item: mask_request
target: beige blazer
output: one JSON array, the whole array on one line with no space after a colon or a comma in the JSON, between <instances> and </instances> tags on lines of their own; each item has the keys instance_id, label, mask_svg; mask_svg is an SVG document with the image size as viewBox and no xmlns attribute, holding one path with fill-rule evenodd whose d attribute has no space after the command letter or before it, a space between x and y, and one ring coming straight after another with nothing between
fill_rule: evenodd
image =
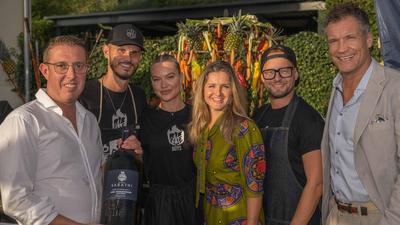
<instances>
[{"instance_id":1,"label":"beige blazer","mask_svg":"<svg viewBox=\"0 0 400 225\"><path fill-rule=\"evenodd\" d=\"M363 94L361 103L355 126L354 137L354 158L356 170L371 200L379 209L383 216L381 220L378 224L400 225L400 150L400 72L380 65L375 60L371 60L375 65L374 71L369 80L366 89ZM322 223L325 224L329 211L329 200L332 195L331 185L330 170L329 135L328 136L330 116L333 96L332 90L321 146L323 167L323 180L324 184L322 202Z\"/></svg>"}]
</instances>

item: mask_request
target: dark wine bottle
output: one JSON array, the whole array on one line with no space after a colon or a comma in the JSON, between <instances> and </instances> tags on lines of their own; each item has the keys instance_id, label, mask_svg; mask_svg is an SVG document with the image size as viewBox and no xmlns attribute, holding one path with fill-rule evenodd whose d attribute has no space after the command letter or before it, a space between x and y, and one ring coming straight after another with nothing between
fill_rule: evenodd
<instances>
[{"instance_id":1,"label":"dark wine bottle","mask_svg":"<svg viewBox=\"0 0 400 225\"><path fill-rule=\"evenodd\" d=\"M103 200L101 218L101 223L107 225L138 225L138 211L137 207L139 207L138 201L139 189L139 167L132 151L127 151L121 148L112 154L105 164L103 192ZM122 138L124 141L130 135L130 131L127 127L123 129Z\"/></svg>"}]
</instances>

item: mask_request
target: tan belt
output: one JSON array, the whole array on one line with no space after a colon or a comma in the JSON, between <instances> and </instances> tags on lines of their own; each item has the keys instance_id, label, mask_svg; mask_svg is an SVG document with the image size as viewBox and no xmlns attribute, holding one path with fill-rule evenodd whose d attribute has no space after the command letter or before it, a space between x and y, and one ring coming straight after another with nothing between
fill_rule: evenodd
<instances>
[{"instance_id":1,"label":"tan belt","mask_svg":"<svg viewBox=\"0 0 400 225\"><path fill-rule=\"evenodd\" d=\"M345 203L341 202L335 198L335 202L339 211L344 212L346 212L352 214L359 214L363 216L369 215L368 214L368 212L372 210L377 210L377 208L374 203L370 202L362 203Z\"/></svg>"}]
</instances>

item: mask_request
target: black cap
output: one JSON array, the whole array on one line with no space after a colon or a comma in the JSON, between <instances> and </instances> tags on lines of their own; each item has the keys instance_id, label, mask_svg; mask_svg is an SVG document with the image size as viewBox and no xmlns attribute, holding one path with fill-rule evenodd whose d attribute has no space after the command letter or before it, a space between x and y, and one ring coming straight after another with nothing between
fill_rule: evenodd
<instances>
[{"instance_id":1,"label":"black cap","mask_svg":"<svg viewBox=\"0 0 400 225\"><path fill-rule=\"evenodd\" d=\"M263 54L261 58L261 68L263 68L264 64L269 60L273 58L284 58L289 60L294 66L295 67L297 67L296 55L292 49L286 46L280 45L274 45L267 49ZM279 52L276 54L269 55L272 53L276 53L274 52Z\"/></svg>"},{"instance_id":2,"label":"black cap","mask_svg":"<svg viewBox=\"0 0 400 225\"><path fill-rule=\"evenodd\" d=\"M286 46L282 45L274 45L267 49L263 54L261 58L261 62L260 67L261 65L261 71L263 68L265 63L269 60L275 58L284 58L288 60L292 63L295 68L297 68L297 63L296 56L293 50L290 48ZM297 86L299 84L300 80L300 76L298 76L298 78L295 82L295 86ZM270 54L273 53L275 54Z\"/></svg>"},{"instance_id":3,"label":"black cap","mask_svg":"<svg viewBox=\"0 0 400 225\"><path fill-rule=\"evenodd\" d=\"M139 47L143 50L145 50L144 47L144 38L141 32L136 27L131 24L121 24L116 26L109 32L108 37L108 43L120 46L123 45L135 45Z\"/></svg>"}]
</instances>

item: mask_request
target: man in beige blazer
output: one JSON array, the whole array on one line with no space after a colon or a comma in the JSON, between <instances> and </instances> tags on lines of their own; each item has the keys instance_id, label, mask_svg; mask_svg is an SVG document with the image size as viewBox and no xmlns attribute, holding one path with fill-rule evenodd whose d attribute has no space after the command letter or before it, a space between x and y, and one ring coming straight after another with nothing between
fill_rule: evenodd
<instances>
[{"instance_id":1,"label":"man in beige blazer","mask_svg":"<svg viewBox=\"0 0 400 225\"><path fill-rule=\"evenodd\" d=\"M371 57L369 49L372 45L372 35L369 29L368 16L359 8L351 3L335 6L327 15L325 30L331 58L339 71L333 82L333 89L327 114L322 143L323 171L324 186L322 204L322 218L323 224L332 225L347 224L361 224L400 225L400 219L400 130L400 72L380 65Z\"/></svg>"}]
</instances>

